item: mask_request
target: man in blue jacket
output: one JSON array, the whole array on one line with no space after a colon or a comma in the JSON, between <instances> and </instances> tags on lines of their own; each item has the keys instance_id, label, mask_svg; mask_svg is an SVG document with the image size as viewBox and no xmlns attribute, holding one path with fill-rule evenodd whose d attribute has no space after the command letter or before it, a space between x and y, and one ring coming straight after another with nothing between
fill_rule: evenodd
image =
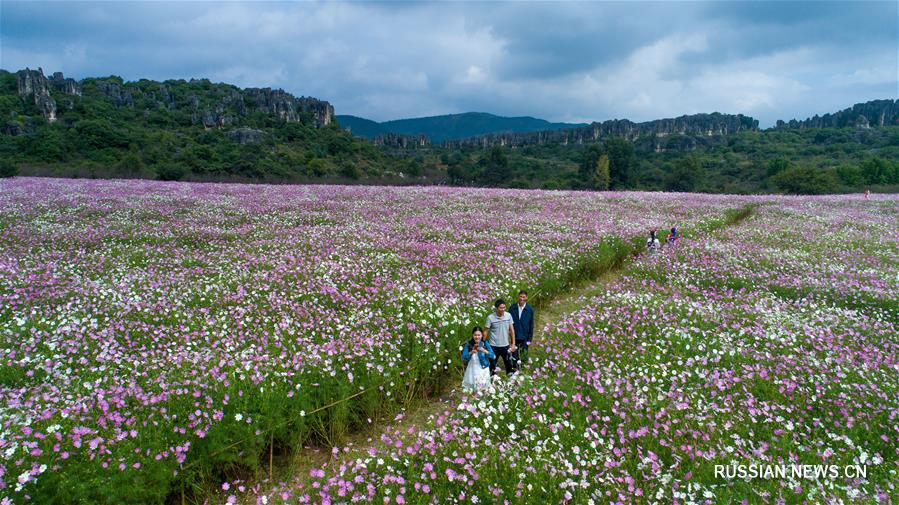
<instances>
[{"instance_id":1,"label":"man in blue jacket","mask_svg":"<svg viewBox=\"0 0 899 505\"><path fill-rule=\"evenodd\" d=\"M512 317L515 333L515 341L518 352L514 356L516 362L520 363L527 360L528 347L533 338L533 333L535 318L533 307L527 304L528 296L526 290L521 290L518 295L518 303L512 305L509 312Z\"/></svg>"}]
</instances>

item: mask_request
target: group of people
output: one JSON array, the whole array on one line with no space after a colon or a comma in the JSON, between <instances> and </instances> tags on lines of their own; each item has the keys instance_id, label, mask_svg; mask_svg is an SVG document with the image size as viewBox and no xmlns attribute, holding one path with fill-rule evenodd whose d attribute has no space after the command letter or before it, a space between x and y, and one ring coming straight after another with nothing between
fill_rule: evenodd
<instances>
[{"instance_id":1,"label":"group of people","mask_svg":"<svg viewBox=\"0 0 899 505\"><path fill-rule=\"evenodd\" d=\"M646 249L651 254L659 250L663 244L658 238L656 234L656 229L650 230L650 235L646 243ZM677 226L671 228L669 233L665 239L664 244L675 245L679 239L677 232Z\"/></svg>"},{"instance_id":2,"label":"group of people","mask_svg":"<svg viewBox=\"0 0 899 505\"><path fill-rule=\"evenodd\" d=\"M507 309L504 299L497 299L494 304L494 310L487 317L484 327L474 326L470 340L462 348L462 359L465 367L462 384L463 388L470 390L478 390L490 387L492 378L496 373L498 361L502 359L506 374L510 375L517 372L522 362L526 361L528 348L532 341L535 318L534 308L528 302L528 294L524 289L518 292L518 302Z\"/></svg>"},{"instance_id":3,"label":"group of people","mask_svg":"<svg viewBox=\"0 0 899 505\"><path fill-rule=\"evenodd\" d=\"M478 390L490 387L498 362L502 359L506 374L511 375L517 372L523 360L526 360L528 348L532 341L535 316L533 307L527 303L528 293L522 289L518 295L518 302L507 309L504 299L497 299L494 304L494 311L487 316L484 327L477 326L473 328L470 340L466 342L462 350L462 358L464 369L462 387L468 390ZM653 228L646 243L647 251L651 254L659 250L662 244ZM665 244L673 245L678 242L679 238L676 226L671 228L665 239Z\"/></svg>"}]
</instances>

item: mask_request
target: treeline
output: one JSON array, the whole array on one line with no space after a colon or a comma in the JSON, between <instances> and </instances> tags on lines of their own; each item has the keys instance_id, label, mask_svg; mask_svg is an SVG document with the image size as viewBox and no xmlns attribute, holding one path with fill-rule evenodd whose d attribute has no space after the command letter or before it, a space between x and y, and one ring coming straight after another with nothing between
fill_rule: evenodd
<instances>
[{"instance_id":1,"label":"treeline","mask_svg":"<svg viewBox=\"0 0 899 505\"><path fill-rule=\"evenodd\" d=\"M203 80L185 80L123 82L118 76L80 80L81 95L50 91L57 103L56 121L48 121L34 102L19 95L16 74L0 70L0 177L18 174L78 177L267 182L324 182L396 184L447 184L473 186L558 189L618 189L752 193L764 192L823 193L864 190L899 191L899 127L748 130L722 137L671 135L662 145L657 138L640 138L633 142L614 137L586 144L551 142L514 148L443 147L433 146L404 149L376 146L345 131L336 121L323 125L305 112L288 121L273 113L260 112L244 100L247 90ZM197 116L213 114L215 127Z\"/></svg>"},{"instance_id":2,"label":"treeline","mask_svg":"<svg viewBox=\"0 0 899 505\"><path fill-rule=\"evenodd\" d=\"M449 151L436 148L408 153L422 163L445 166L448 178L453 184L555 189L626 189L731 193L783 192L798 194L814 194L868 190L899 191L899 126L865 129L852 128L830 129L745 131L726 137L697 139L672 136L664 150L657 150L649 140L632 142L617 138L582 145L542 144L511 149L496 147L489 150L474 149Z\"/></svg>"}]
</instances>

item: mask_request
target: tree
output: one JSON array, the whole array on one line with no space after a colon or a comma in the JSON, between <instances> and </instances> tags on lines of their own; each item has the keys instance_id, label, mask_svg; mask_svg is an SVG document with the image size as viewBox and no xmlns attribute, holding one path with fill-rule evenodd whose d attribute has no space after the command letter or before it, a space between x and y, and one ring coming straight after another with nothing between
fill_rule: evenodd
<instances>
[{"instance_id":1,"label":"tree","mask_svg":"<svg viewBox=\"0 0 899 505\"><path fill-rule=\"evenodd\" d=\"M19 174L19 170L17 166L8 159L0 159L0 178L4 178L13 177Z\"/></svg>"},{"instance_id":2,"label":"tree","mask_svg":"<svg viewBox=\"0 0 899 505\"><path fill-rule=\"evenodd\" d=\"M790 168L778 174L771 178L772 183L784 192L792 194L821 194L833 192L839 183L832 172L826 171L803 165Z\"/></svg>"},{"instance_id":3,"label":"tree","mask_svg":"<svg viewBox=\"0 0 899 505\"><path fill-rule=\"evenodd\" d=\"M409 159L405 164L404 173L411 177L419 177L423 174L424 170L423 166L420 160L414 159Z\"/></svg>"},{"instance_id":4,"label":"tree","mask_svg":"<svg viewBox=\"0 0 899 505\"><path fill-rule=\"evenodd\" d=\"M598 161L603 152L599 145L592 145L585 150L580 166L579 173L582 187L589 188L595 187L595 183L594 178Z\"/></svg>"},{"instance_id":5,"label":"tree","mask_svg":"<svg viewBox=\"0 0 899 505\"><path fill-rule=\"evenodd\" d=\"M853 165L844 164L837 167L836 171L839 179L847 186L855 188L864 184L864 178L860 167Z\"/></svg>"},{"instance_id":6,"label":"tree","mask_svg":"<svg viewBox=\"0 0 899 505\"><path fill-rule=\"evenodd\" d=\"M601 191L609 190L610 178L610 167L609 156L606 154L602 154L597 161L593 177L593 187Z\"/></svg>"},{"instance_id":7,"label":"tree","mask_svg":"<svg viewBox=\"0 0 899 505\"><path fill-rule=\"evenodd\" d=\"M693 155L688 155L677 162L667 178L666 188L670 191L683 192L687 192L694 191L705 176L704 170L702 165L697 157Z\"/></svg>"},{"instance_id":8,"label":"tree","mask_svg":"<svg viewBox=\"0 0 899 505\"><path fill-rule=\"evenodd\" d=\"M156 167L157 179L165 181L177 181L184 177L186 171L182 166L174 164L164 164Z\"/></svg>"},{"instance_id":9,"label":"tree","mask_svg":"<svg viewBox=\"0 0 899 505\"><path fill-rule=\"evenodd\" d=\"M324 176L332 172L332 165L326 160L322 158L315 158L310 160L307 166L312 175L319 177Z\"/></svg>"},{"instance_id":10,"label":"tree","mask_svg":"<svg viewBox=\"0 0 899 505\"><path fill-rule=\"evenodd\" d=\"M124 148L128 147L129 141L128 136L120 129L114 126L110 121L103 119L97 120L84 120L80 121L76 124L74 129L77 134L77 138L83 152L111 147L114 148Z\"/></svg>"},{"instance_id":11,"label":"tree","mask_svg":"<svg viewBox=\"0 0 899 505\"><path fill-rule=\"evenodd\" d=\"M605 151L609 158L610 170L610 187L614 189L620 189L626 187L630 182L632 169L634 162L634 149L632 144L623 138L613 138L605 141Z\"/></svg>"},{"instance_id":12,"label":"tree","mask_svg":"<svg viewBox=\"0 0 899 505\"><path fill-rule=\"evenodd\" d=\"M862 163L860 168L865 184L886 184L893 183L892 171L888 163L884 160L878 157L874 157L868 159Z\"/></svg>"},{"instance_id":13,"label":"tree","mask_svg":"<svg viewBox=\"0 0 899 505\"><path fill-rule=\"evenodd\" d=\"M35 134L27 136L24 145L24 152L35 159L49 162L66 160L67 156L67 143L60 130L53 125L45 125L37 130Z\"/></svg>"},{"instance_id":14,"label":"tree","mask_svg":"<svg viewBox=\"0 0 899 505\"><path fill-rule=\"evenodd\" d=\"M782 157L777 157L769 162L767 169L767 173L768 177L772 177L790 168L791 168L791 163L786 159Z\"/></svg>"},{"instance_id":15,"label":"tree","mask_svg":"<svg viewBox=\"0 0 899 505\"><path fill-rule=\"evenodd\" d=\"M483 165L484 169L482 178L484 183L491 186L501 185L509 180L511 173L509 168L508 159L503 149L498 146L494 146L490 151L486 157L482 158L479 163Z\"/></svg>"},{"instance_id":16,"label":"tree","mask_svg":"<svg viewBox=\"0 0 899 505\"><path fill-rule=\"evenodd\" d=\"M130 152L122 157L115 166L115 175L140 176L145 170L145 166L143 161L137 153L133 152Z\"/></svg>"},{"instance_id":17,"label":"tree","mask_svg":"<svg viewBox=\"0 0 899 505\"><path fill-rule=\"evenodd\" d=\"M357 165L349 161L346 161L341 164L340 169L340 175L347 178L352 180L356 180L360 178L362 174Z\"/></svg>"}]
</instances>

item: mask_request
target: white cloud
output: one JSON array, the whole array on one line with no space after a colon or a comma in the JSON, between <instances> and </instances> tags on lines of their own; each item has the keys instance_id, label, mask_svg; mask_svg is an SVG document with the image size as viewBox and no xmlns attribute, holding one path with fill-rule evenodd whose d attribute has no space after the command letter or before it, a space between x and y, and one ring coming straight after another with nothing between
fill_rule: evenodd
<instances>
[{"instance_id":1,"label":"white cloud","mask_svg":"<svg viewBox=\"0 0 899 505\"><path fill-rule=\"evenodd\" d=\"M841 74L835 75L832 80L833 84L844 85L860 85L887 84L896 83L899 78L897 74L897 66L892 66L884 65L872 68L860 68L851 73Z\"/></svg>"}]
</instances>

